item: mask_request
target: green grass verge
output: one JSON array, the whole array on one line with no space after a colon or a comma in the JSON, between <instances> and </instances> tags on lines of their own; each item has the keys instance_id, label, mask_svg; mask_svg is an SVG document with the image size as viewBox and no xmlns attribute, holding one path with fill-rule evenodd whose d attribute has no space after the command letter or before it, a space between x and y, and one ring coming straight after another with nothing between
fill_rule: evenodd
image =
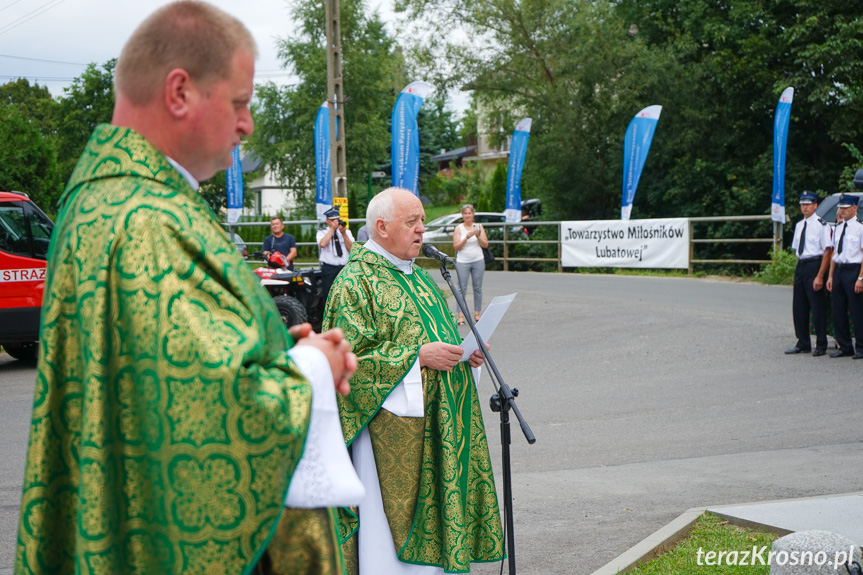
<instances>
[{"instance_id":1,"label":"green grass verge","mask_svg":"<svg viewBox=\"0 0 863 575\"><path fill-rule=\"evenodd\" d=\"M702 277L706 274L703 272L695 272L691 277L686 270L673 269L675 270L658 269L619 268L615 268L613 274L618 275L645 276L664 277L678 277L683 278Z\"/></svg>"},{"instance_id":2,"label":"green grass verge","mask_svg":"<svg viewBox=\"0 0 863 575\"><path fill-rule=\"evenodd\" d=\"M753 547L760 549L767 546L762 554L765 563L773 541L779 537L774 534L755 531L734 526L719 517L708 513L700 517L693 526L688 536L658 558L642 564L626 573L634 575L703 575L708 572L712 575L768 575L770 570L769 565L762 565L756 560L757 565L742 565L744 551L752 552ZM706 565L706 553L711 551L739 552L735 564L729 565L723 560L722 565ZM699 565L699 550L701 550L701 564Z\"/></svg>"},{"instance_id":3,"label":"green grass verge","mask_svg":"<svg viewBox=\"0 0 863 575\"><path fill-rule=\"evenodd\" d=\"M461 208L461 203L456 205L448 206L424 206L425 216L426 216L425 221L428 222L444 215L459 213Z\"/></svg>"}]
</instances>

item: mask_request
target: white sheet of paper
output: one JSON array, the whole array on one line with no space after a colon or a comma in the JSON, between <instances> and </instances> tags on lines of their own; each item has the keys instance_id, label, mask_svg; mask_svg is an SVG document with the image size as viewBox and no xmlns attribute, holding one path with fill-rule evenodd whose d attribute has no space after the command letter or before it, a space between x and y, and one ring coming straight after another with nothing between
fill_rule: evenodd
<instances>
[{"instance_id":1,"label":"white sheet of paper","mask_svg":"<svg viewBox=\"0 0 863 575\"><path fill-rule=\"evenodd\" d=\"M518 292L504 296L499 296L494 298L480 319L476 324L477 329L483 341L488 343L492 335ZM464 351L463 355L460 361L467 361L471 354L478 349L478 345L473 333L471 331L466 338L462 341L461 347Z\"/></svg>"}]
</instances>

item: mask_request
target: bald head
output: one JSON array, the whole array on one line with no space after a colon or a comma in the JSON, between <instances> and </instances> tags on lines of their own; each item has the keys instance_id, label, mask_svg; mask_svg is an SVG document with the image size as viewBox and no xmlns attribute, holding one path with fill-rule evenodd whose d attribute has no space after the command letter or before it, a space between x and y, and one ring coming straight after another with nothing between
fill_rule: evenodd
<instances>
[{"instance_id":1,"label":"bald head","mask_svg":"<svg viewBox=\"0 0 863 575\"><path fill-rule=\"evenodd\" d=\"M417 196L405 189L393 187L381 192L372 199L367 208L366 221L372 239L393 255L407 261L417 257L422 246L422 236L425 229L423 224L425 215L422 203Z\"/></svg>"},{"instance_id":2,"label":"bald head","mask_svg":"<svg viewBox=\"0 0 863 575\"><path fill-rule=\"evenodd\" d=\"M231 152L243 138L252 134L254 127L249 106L253 94L255 45L247 29L235 18L205 2L183 0L164 5L141 24L126 44L118 62L115 77L116 96L112 124L133 129L163 154L176 161L200 182L231 166Z\"/></svg>"},{"instance_id":3,"label":"bald head","mask_svg":"<svg viewBox=\"0 0 863 575\"><path fill-rule=\"evenodd\" d=\"M182 0L167 4L153 13L139 25L125 45L118 60L115 72L115 90L136 105L145 105L158 96L170 71L176 69L185 70L193 81L203 85L226 78L234 54L239 50L246 50L253 58L257 56L256 45L250 33L238 19L205 2Z\"/></svg>"}]
</instances>

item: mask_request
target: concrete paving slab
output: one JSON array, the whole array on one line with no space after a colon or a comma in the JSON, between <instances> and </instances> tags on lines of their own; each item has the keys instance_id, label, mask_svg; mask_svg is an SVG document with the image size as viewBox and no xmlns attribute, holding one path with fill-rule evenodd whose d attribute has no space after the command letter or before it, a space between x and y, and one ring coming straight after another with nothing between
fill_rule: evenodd
<instances>
[{"instance_id":1,"label":"concrete paving slab","mask_svg":"<svg viewBox=\"0 0 863 575\"><path fill-rule=\"evenodd\" d=\"M727 519L733 523L740 520L752 524L794 532L818 530L831 532L847 537L857 545L863 547L863 491L852 494L805 498L785 501L775 501L744 505L711 507L709 511Z\"/></svg>"}]
</instances>

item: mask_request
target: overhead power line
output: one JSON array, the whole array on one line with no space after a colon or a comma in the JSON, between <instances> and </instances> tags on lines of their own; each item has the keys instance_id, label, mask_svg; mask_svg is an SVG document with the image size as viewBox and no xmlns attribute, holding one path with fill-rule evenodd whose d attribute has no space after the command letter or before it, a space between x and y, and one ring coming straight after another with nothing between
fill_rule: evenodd
<instances>
[{"instance_id":1,"label":"overhead power line","mask_svg":"<svg viewBox=\"0 0 863 575\"><path fill-rule=\"evenodd\" d=\"M28 57L19 56L4 54L0 54L0 57L7 58L23 60L34 61L59 64L79 66L87 66L87 64L72 62L61 61Z\"/></svg>"},{"instance_id":2,"label":"overhead power line","mask_svg":"<svg viewBox=\"0 0 863 575\"><path fill-rule=\"evenodd\" d=\"M15 80L22 78L37 82L71 82L77 79L76 77L53 76L34 74L18 74L16 75L0 75L0 80ZM253 77L258 80L271 78L277 76L285 76L290 74L283 74L257 75Z\"/></svg>"},{"instance_id":3,"label":"overhead power line","mask_svg":"<svg viewBox=\"0 0 863 575\"><path fill-rule=\"evenodd\" d=\"M0 26L0 34L7 32L36 17L44 13L66 1L67 0L48 0L50 1L12 21L3 26Z\"/></svg>"},{"instance_id":4,"label":"overhead power line","mask_svg":"<svg viewBox=\"0 0 863 575\"><path fill-rule=\"evenodd\" d=\"M0 79L5 80L16 80L20 78L31 80L35 82L72 82L76 78L68 77L38 76L18 75L0 75Z\"/></svg>"},{"instance_id":5,"label":"overhead power line","mask_svg":"<svg viewBox=\"0 0 863 575\"><path fill-rule=\"evenodd\" d=\"M18 3L22 1L23 0L14 0L14 1L9 4L8 4L2 8L0 8L0 12L1 12Z\"/></svg>"}]
</instances>

